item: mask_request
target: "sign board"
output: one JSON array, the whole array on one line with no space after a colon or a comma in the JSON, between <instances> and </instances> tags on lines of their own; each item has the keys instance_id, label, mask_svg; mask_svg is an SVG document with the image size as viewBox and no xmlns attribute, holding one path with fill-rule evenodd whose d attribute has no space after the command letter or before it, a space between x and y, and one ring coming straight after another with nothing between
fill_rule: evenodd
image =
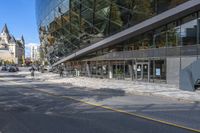
<instances>
[{"instance_id":1,"label":"sign board","mask_svg":"<svg viewBox=\"0 0 200 133\"><path fill-rule=\"evenodd\" d=\"M160 76L161 75L161 71L160 68L156 68L156 76Z\"/></svg>"}]
</instances>

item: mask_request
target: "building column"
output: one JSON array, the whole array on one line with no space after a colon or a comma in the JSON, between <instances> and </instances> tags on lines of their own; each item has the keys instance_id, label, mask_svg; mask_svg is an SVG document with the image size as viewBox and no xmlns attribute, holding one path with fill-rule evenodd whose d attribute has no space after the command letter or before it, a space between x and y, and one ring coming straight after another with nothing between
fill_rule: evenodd
<instances>
[{"instance_id":1,"label":"building column","mask_svg":"<svg viewBox=\"0 0 200 133\"><path fill-rule=\"evenodd\" d=\"M149 58L148 60L148 82L150 82L150 64L151 60Z\"/></svg>"},{"instance_id":2,"label":"building column","mask_svg":"<svg viewBox=\"0 0 200 133\"><path fill-rule=\"evenodd\" d=\"M133 69L132 64L128 64L128 67L131 80L133 77Z\"/></svg>"},{"instance_id":3,"label":"building column","mask_svg":"<svg viewBox=\"0 0 200 133\"><path fill-rule=\"evenodd\" d=\"M155 82L155 77L156 69L155 66L156 68L155 63L155 59L153 59L153 82Z\"/></svg>"},{"instance_id":4,"label":"building column","mask_svg":"<svg viewBox=\"0 0 200 133\"><path fill-rule=\"evenodd\" d=\"M90 67L88 62L86 62L86 68L87 76L90 77L91 77Z\"/></svg>"},{"instance_id":5,"label":"building column","mask_svg":"<svg viewBox=\"0 0 200 133\"><path fill-rule=\"evenodd\" d=\"M108 78L111 79L113 78L113 68L111 62L109 60L108 71Z\"/></svg>"}]
</instances>

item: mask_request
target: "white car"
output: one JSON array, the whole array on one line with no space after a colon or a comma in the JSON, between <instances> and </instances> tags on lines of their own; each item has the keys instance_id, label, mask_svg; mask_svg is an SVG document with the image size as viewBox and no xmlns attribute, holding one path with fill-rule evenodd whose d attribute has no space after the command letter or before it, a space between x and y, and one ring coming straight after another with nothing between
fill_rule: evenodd
<instances>
[{"instance_id":1,"label":"white car","mask_svg":"<svg viewBox=\"0 0 200 133\"><path fill-rule=\"evenodd\" d=\"M53 69L52 68L51 66L44 66L44 70L49 72Z\"/></svg>"}]
</instances>

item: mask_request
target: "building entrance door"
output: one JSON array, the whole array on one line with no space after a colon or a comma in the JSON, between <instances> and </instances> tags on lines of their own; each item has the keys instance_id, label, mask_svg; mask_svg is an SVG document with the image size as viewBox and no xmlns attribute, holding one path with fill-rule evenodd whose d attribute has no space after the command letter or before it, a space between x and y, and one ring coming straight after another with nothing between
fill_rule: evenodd
<instances>
[{"instance_id":1,"label":"building entrance door","mask_svg":"<svg viewBox=\"0 0 200 133\"><path fill-rule=\"evenodd\" d=\"M150 75L149 71L150 73L149 68L149 63L145 62L146 63L136 63L136 79L138 80L149 81Z\"/></svg>"}]
</instances>

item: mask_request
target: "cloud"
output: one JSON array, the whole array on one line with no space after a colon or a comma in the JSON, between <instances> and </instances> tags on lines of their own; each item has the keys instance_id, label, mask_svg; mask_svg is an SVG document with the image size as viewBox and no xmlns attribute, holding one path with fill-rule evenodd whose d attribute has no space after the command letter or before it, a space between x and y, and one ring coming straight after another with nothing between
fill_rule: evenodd
<instances>
[{"instance_id":1,"label":"cloud","mask_svg":"<svg viewBox=\"0 0 200 133\"><path fill-rule=\"evenodd\" d=\"M35 43L29 43L25 44L26 49L27 48L31 48L31 46L39 46L41 44Z\"/></svg>"},{"instance_id":2,"label":"cloud","mask_svg":"<svg viewBox=\"0 0 200 133\"><path fill-rule=\"evenodd\" d=\"M25 57L30 57L30 50L31 46L39 46L41 44L35 43L28 43L26 44L25 45Z\"/></svg>"}]
</instances>

